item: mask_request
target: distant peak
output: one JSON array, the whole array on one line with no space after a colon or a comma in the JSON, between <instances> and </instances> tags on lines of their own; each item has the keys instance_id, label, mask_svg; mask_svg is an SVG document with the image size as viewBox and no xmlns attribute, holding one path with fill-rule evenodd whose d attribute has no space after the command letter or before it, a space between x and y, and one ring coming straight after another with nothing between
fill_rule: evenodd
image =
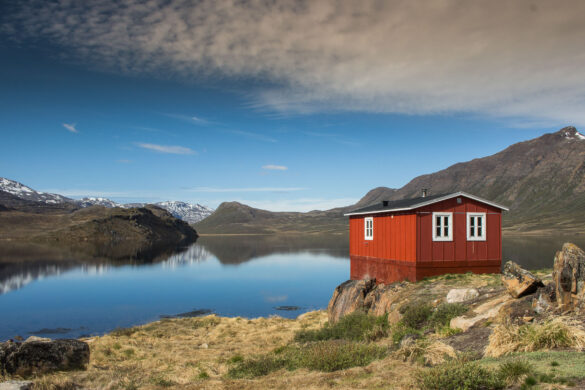
<instances>
[{"instance_id":1,"label":"distant peak","mask_svg":"<svg viewBox=\"0 0 585 390\"><path fill-rule=\"evenodd\" d=\"M569 139L584 140L585 140L585 136L582 134L578 132L576 128L572 126L569 126L559 130L558 134L565 138Z\"/></svg>"}]
</instances>

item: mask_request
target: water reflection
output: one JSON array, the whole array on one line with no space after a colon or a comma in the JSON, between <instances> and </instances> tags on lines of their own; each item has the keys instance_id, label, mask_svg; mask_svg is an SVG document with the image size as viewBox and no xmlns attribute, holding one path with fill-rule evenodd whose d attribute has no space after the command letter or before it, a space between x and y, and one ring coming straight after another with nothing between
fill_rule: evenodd
<instances>
[{"instance_id":1,"label":"water reflection","mask_svg":"<svg viewBox=\"0 0 585 390\"><path fill-rule=\"evenodd\" d=\"M571 242L580 247L585 249L585 236L579 235L574 236L533 236L529 237L513 236L505 236L503 240L503 263L509 260L514 261L527 269L533 269L552 268L554 263L554 257L557 251L561 250L563 243L567 242Z\"/></svg>"}]
</instances>

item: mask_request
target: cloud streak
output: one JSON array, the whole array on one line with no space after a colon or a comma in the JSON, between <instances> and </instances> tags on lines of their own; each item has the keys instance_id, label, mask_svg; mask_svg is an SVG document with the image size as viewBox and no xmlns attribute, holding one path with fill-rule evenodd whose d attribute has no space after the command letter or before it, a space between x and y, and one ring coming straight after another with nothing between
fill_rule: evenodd
<instances>
[{"instance_id":1,"label":"cloud streak","mask_svg":"<svg viewBox=\"0 0 585 390\"><path fill-rule=\"evenodd\" d=\"M275 165L270 164L262 166L262 169L269 170L285 171L289 168L288 167L281 165Z\"/></svg>"},{"instance_id":2,"label":"cloud streak","mask_svg":"<svg viewBox=\"0 0 585 390\"><path fill-rule=\"evenodd\" d=\"M188 147L168 145L164 145L145 143L137 143L136 145L140 147L145 149L150 150L161 153L169 154L186 155L192 155L197 153Z\"/></svg>"},{"instance_id":3,"label":"cloud streak","mask_svg":"<svg viewBox=\"0 0 585 390\"><path fill-rule=\"evenodd\" d=\"M213 193L223 193L246 192L268 192L285 193L290 192L301 191L306 190L306 188L298 187L254 187L232 188L225 188L203 187L199 187L195 188L187 189L185 190L190 192Z\"/></svg>"},{"instance_id":4,"label":"cloud streak","mask_svg":"<svg viewBox=\"0 0 585 390\"><path fill-rule=\"evenodd\" d=\"M185 0L129 0L121 3L104 0L85 2L28 0L20 2L7 17L3 31L13 39L44 38L71 49L72 57L123 72L181 76L191 80L207 78L265 80L248 92L254 107L285 113L308 113L326 110L345 110L422 115L464 113L541 121L585 124L585 46L584 1L566 0L560 3L543 0L465 2L450 0L420 4L407 0L377 1L269 1L203 0L194 4Z\"/></svg>"},{"instance_id":5,"label":"cloud streak","mask_svg":"<svg viewBox=\"0 0 585 390\"><path fill-rule=\"evenodd\" d=\"M62 124L65 129L72 133L79 133L79 132L76 127L76 124L70 124L64 123Z\"/></svg>"}]
</instances>

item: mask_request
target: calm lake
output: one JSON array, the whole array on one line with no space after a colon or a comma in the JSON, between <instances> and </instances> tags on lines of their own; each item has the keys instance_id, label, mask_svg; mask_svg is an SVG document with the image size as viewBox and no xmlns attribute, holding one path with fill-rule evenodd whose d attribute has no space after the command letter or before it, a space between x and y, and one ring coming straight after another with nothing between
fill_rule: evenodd
<instances>
[{"instance_id":1,"label":"calm lake","mask_svg":"<svg viewBox=\"0 0 585 390\"><path fill-rule=\"evenodd\" d=\"M152 321L168 316L191 316L211 312L224 316L254 317L276 315L293 318L307 311L326 308L334 288L349 278L349 247L345 236L317 236L307 237L281 236L243 236L239 237L203 237L190 246L148 261L113 261L105 259L79 260L69 255L57 256L36 251L28 253L0 248L0 340L33 335L55 338L102 334L118 327L127 327ZM505 260L514 260L529 269L551 267L555 252L560 249L563 242L571 241L585 249L585 236L570 237L504 237L503 255Z\"/></svg>"}]
</instances>

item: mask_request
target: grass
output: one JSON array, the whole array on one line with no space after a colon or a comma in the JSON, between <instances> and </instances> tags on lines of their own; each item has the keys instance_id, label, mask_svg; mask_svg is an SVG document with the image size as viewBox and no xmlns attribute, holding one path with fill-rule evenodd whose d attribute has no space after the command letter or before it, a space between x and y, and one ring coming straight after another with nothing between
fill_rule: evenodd
<instances>
[{"instance_id":1,"label":"grass","mask_svg":"<svg viewBox=\"0 0 585 390\"><path fill-rule=\"evenodd\" d=\"M296 333L294 340L301 343L328 340L368 341L373 341L387 336L389 328L387 315L377 316L369 315L362 312L355 312L341 318L337 323L331 324L327 323L321 329L301 330Z\"/></svg>"},{"instance_id":2,"label":"grass","mask_svg":"<svg viewBox=\"0 0 585 390\"><path fill-rule=\"evenodd\" d=\"M559 348L572 348L581 349L585 348L585 331L574 322L566 318L560 317L541 323L535 323L519 325L507 324L498 325L494 330L490 337L489 345L486 349L486 356L496 357L512 353L518 351L526 352Z\"/></svg>"},{"instance_id":3,"label":"grass","mask_svg":"<svg viewBox=\"0 0 585 390\"><path fill-rule=\"evenodd\" d=\"M277 349L271 353L237 362L228 370L228 378L252 378L265 375L284 368L291 370L302 368L318 371L331 372L358 366L365 366L374 360L384 358L387 354L387 349L379 346L360 343L336 340L315 342L311 344L302 346L289 346Z\"/></svg>"},{"instance_id":4,"label":"grass","mask_svg":"<svg viewBox=\"0 0 585 390\"><path fill-rule=\"evenodd\" d=\"M525 383L521 384L519 383L530 377L539 383L550 384L558 384L570 386L585 379L585 353L577 351L566 351L543 351L523 353L519 352L508 355L495 358L485 358L479 361L482 366L493 369L499 369L503 378L510 384L514 382L519 385L526 387L532 386Z\"/></svg>"}]
</instances>

